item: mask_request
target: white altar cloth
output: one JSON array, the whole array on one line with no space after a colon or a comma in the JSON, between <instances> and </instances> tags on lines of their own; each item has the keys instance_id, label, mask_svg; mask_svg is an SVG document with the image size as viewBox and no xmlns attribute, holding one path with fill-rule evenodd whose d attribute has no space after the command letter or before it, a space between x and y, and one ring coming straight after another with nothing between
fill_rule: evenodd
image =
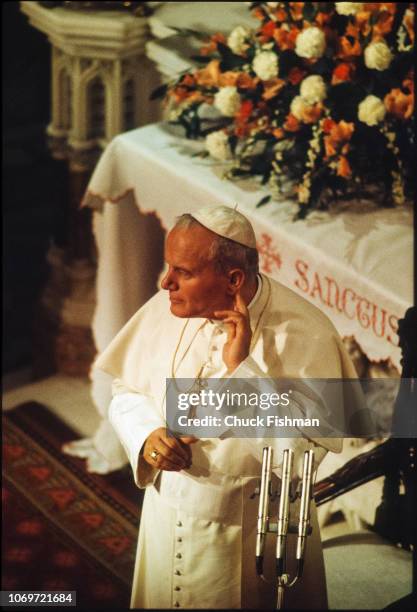
<instances>
[{"instance_id":1,"label":"white altar cloth","mask_svg":"<svg viewBox=\"0 0 417 612\"><path fill-rule=\"evenodd\" d=\"M412 302L412 212L409 208L379 209L370 203L340 212L314 212L304 220L292 221L298 207L293 201L271 202L257 210L256 204L266 193L254 180L233 182L221 178L228 165L191 156L204 147L201 142L187 140L172 126L163 123L151 125L119 135L107 146L91 178L83 203L94 208L93 226L98 252L97 303L93 324L93 332L98 352L102 352L122 326L157 289L157 278L162 268L162 231L153 235L160 223L164 229L171 227L177 215L211 204L239 205L239 210L252 221L257 237L262 270L308 299L328 315L342 336L353 336L371 361L389 360L400 372L400 350L397 345L396 325ZM105 473L123 465L127 460L106 416L111 397L111 381L108 375L97 370L92 372L92 397L104 420L93 439L67 444L67 451L86 457L88 470Z\"/></svg>"}]
</instances>

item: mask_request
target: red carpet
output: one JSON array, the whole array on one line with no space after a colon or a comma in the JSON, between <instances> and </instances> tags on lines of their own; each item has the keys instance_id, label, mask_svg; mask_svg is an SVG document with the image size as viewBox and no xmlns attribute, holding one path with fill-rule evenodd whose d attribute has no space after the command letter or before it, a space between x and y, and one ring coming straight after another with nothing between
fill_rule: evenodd
<instances>
[{"instance_id":1,"label":"red carpet","mask_svg":"<svg viewBox=\"0 0 417 612\"><path fill-rule=\"evenodd\" d=\"M2 590L69 590L77 592L77 608L91 609L104 608L128 608L137 536L141 497L141 492L134 486L130 467L105 476L87 474L83 460L65 455L60 451L62 444L78 436L41 405L31 402L6 413L3 419L3 495Z\"/></svg>"}]
</instances>

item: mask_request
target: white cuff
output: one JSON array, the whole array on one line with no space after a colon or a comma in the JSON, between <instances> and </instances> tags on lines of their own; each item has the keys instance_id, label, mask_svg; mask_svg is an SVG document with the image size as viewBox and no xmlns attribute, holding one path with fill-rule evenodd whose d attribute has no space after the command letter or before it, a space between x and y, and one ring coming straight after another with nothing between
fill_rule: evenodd
<instances>
[{"instance_id":1,"label":"white cuff","mask_svg":"<svg viewBox=\"0 0 417 612\"><path fill-rule=\"evenodd\" d=\"M109 419L117 434L128 456L133 472L136 485L140 488L152 485L158 475L159 470L153 468L140 456L140 452L147 438L154 430L165 426L165 422L157 412L153 402L145 396L135 393L119 393L113 397L109 410Z\"/></svg>"}]
</instances>

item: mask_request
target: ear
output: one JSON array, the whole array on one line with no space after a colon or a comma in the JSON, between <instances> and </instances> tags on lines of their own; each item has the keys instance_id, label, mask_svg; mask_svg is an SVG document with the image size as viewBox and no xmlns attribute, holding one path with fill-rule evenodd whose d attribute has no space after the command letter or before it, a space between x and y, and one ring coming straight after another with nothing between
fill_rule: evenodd
<instances>
[{"instance_id":1,"label":"ear","mask_svg":"<svg viewBox=\"0 0 417 612\"><path fill-rule=\"evenodd\" d=\"M237 268L227 271L228 285L227 290L228 294L234 296L242 288L245 281L245 273L240 269Z\"/></svg>"}]
</instances>

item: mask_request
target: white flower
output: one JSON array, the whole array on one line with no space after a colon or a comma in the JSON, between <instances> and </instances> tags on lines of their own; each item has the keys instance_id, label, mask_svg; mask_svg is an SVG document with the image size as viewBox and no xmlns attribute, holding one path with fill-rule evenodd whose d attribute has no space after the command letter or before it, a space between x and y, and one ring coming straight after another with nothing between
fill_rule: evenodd
<instances>
[{"instance_id":1,"label":"white flower","mask_svg":"<svg viewBox=\"0 0 417 612\"><path fill-rule=\"evenodd\" d=\"M274 9L278 7L280 3L278 2L266 2L266 4L269 8Z\"/></svg>"},{"instance_id":2,"label":"white flower","mask_svg":"<svg viewBox=\"0 0 417 612\"><path fill-rule=\"evenodd\" d=\"M311 75L304 79L301 84L300 89L300 94L304 101L310 104L314 104L320 102L324 100L326 96L326 85L322 77L318 75Z\"/></svg>"},{"instance_id":3,"label":"white flower","mask_svg":"<svg viewBox=\"0 0 417 612\"><path fill-rule=\"evenodd\" d=\"M230 159L232 155L227 134L224 131L220 130L211 133L207 135L205 142L205 146L211 157L215 159L222 160Z\"/></svg>"},{"instance_id":4,"label":"white flower","mask_svg":"<svg viewBox=\"0 0 417 612\"><path fill-rule=\"evenodd\" d=\"M325 50L326 44L324 32L319 28L314 26L306 29L299 33L296 39L296 46L295 51L298 56L306 58L318 58L322 56Z\"/></svg>"},{"instance_id":5,"label":"white flower","mask_svg":"<svg viewBox=\"0 0 417 612\"><path fill-rule=\"evenodd\" d=\"M378 42L374 42L370 44L366 47L364 52L365 64L369 69L375 69L380 71L385 70L390 66L393 56L388 46L385 42L380 41Z\"/></svg>"},{"instance_id":6,"label":"white flower","mask_svg":"<svg viewBox=\"0 0 417 612\"><path fill-rule=\"evenodd\" d=\"M268 80L273 78L278 75L278 57L275 52L271 51L263 51L256 55L253 61L253 69L257 76L263 80Z\"/></svg>"},{"instance_id":7,"label":"white flower","mask_svg":"<svg viewBox=\"0 0 417 612\"><path fill-rule=\"evenodd\" d=\"M290 107L290 111L298 120L302 120L303 114L303 113L308 107L309 106L302 97L302 96L299 95L294 98L291 103Z\"/></svg>"},{"instance_id":8,"label":"white flower","mask_svg":"<svg viewBox=\"0 0 417 612\"><path fill-rule=\"evenodd\" d=\"M364 3L344 2L336 2L335 4L336 12L341 15L355 15L363 10Z\"/></svg>"},{"instance_id":9,"label":"white flower","mask_svg":"<svg viewBox=\"0 0 417 612\"><path fill-rule=\"evenodd\" d=\"M227 43L231 50L236 54L241 54L245 51L248 46L247 42L246 42L250 34L249 29L243 26L237 26L230 34L227 40Z\"/></svg>"},{"instance_id":10,"label":"white flower","mask_svg":"<svg viewBox=\"0 0 417 612\"><path fill-rule=\"evenodd\" d=\"M373 95L368 95L365 99L360 102L358 109L358 117L360 121L365 123L369 126L374 126L384 119L386 111L383 101L379 98Z\"/></svg>"},{"instance_id":11,"label":"white flower","mask_svg":"<svg viewBox=\"0 0 417 612\"><path fill-rule=\"evenodd\" d=\"M240 109L241 99L236 87L234 86L228 86L219 89L214 98L214 105L224 116L231 117Z\"/></svg>"}]
</instances>

